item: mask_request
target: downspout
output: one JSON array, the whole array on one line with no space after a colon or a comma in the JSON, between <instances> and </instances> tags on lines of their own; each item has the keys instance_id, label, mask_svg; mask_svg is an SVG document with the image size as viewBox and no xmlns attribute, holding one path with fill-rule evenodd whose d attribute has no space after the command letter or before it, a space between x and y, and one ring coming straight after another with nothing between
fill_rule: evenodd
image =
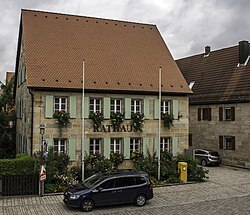
<instances>
[{"instance_id":1,"label":"downspout","mask_svg":"<svg viewBox=\"0 0 250 215\"><path fill-rule=\"evenodd\" d=\"M34 109L34 96L31 90L32 89L29 89L29 93L31 94L32 105L31 110L31 150L30 154L32 157L33 147L33 123Z\"/></svg>"}]
</instances>

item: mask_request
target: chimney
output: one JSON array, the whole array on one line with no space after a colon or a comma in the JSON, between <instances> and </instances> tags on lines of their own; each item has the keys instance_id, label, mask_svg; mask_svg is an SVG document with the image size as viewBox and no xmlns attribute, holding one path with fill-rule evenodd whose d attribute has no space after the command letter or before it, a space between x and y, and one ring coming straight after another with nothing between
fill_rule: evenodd
<instances>
[{"instance_id":1,"label":"chimney","mask_svg":"<svg viewBox=\"0 0 250 215\"><path fill-rule=\"evenodd\" d=\"M242 65L240 64L245 64L246 61L249 55L249 46L248 41L240 41L239 44L239 64Z\"/></svg>"},{"instance_id":2,"label":"chimney","mask_svg":"<svg viewBox=\"0 0 250 215\"><path fill-rule=\"evenodd\" d=\"M210 52L211 47L210 46L206 46L205 49L205 54L203 55L207 56L211 53Z\"/></svg>"}]
</instances>

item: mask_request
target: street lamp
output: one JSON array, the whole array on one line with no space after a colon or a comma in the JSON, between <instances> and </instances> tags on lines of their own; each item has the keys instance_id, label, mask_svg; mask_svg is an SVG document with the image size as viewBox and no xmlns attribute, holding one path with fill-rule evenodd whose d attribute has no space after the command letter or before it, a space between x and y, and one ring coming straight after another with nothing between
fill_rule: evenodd
<instances>
[{"instance_id":1,"label":"street lamp","mask_svg":"<svg viewBox=\"0 0 250 215\"><path fill-rule=\"evenodd\" d=\"M42 161L41 166L40 180L38 181L40 181L39 192L40 196L43 196L44 194L44 179L41 180L41 175L43 171L44 168L43 163L43 155L44 157L43 148L43 137L45 133L45 129L46 127L44 123L41 123L39 127L40 128L41 140L41 163Z\"/></svg>"},{"instance_id":2,"label":"street lamp","mask_svg":"<svg viewBox=\"0 0 250 215\"><path fill-rule=\"evenodd\" d=\"M41 151L43 154L43 137L45 133L45 129L46 127L44 123L41 123L39 127L40 128L41 140Z\"/></svg>"}]
</instances>

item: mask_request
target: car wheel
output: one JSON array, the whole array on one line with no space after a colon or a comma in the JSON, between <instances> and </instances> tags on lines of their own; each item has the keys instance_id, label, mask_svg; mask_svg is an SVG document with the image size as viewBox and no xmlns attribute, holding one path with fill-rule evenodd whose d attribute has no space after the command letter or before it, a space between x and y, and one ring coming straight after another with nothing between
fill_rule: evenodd
<instances>
[{"instance_id":1,"label":"car wheel","mask_svg":"<svg viewBox=\"0 0 250 215\"><path fill-rule=\"evenodd\" d=\"M206 166L207 164L206 160L203 159L201 162L202 167L203 166Z\"/></svg>"},{"instance_id":2,"label":"car wheel","mask_svg":"<svg viewBox=\"0 0 250 215\"><path fill-rule=\"evenodd\" d=\"M140 194L136 197L135 201L135 205L140 206L140 207L145 205L146 201L146 196L142 194Z\"/></svg>"},{"instance_id":3,"label":"car wheel","mask_svg":"<svg viewBox=\"0 0 250 215\"><path fill-rule=\"evenodd\" d=\"M82 211L87 212L91 211L94 207L94 202L93 201L89 199L86 199L81 203L80 208Z\"/></svg>"}]
</instances>

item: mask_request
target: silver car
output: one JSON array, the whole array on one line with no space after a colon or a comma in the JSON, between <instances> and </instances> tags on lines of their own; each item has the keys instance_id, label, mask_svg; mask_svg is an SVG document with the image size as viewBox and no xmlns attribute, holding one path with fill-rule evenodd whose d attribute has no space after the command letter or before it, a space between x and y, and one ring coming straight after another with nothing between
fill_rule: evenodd
<instances>
[{"instance_id":1,"label":"silver car","mask_svg":"<svg viewBox=\"0 0 250 215\"><path fill-rule=\"evenodd\" d=\"M208 150L198 149L194 149L193 151L193 155L198 161L202 166L213 165L217 165L217 166L221 164L221 159L219 153L216 151Z\"/></svg>"}]
</instances>

